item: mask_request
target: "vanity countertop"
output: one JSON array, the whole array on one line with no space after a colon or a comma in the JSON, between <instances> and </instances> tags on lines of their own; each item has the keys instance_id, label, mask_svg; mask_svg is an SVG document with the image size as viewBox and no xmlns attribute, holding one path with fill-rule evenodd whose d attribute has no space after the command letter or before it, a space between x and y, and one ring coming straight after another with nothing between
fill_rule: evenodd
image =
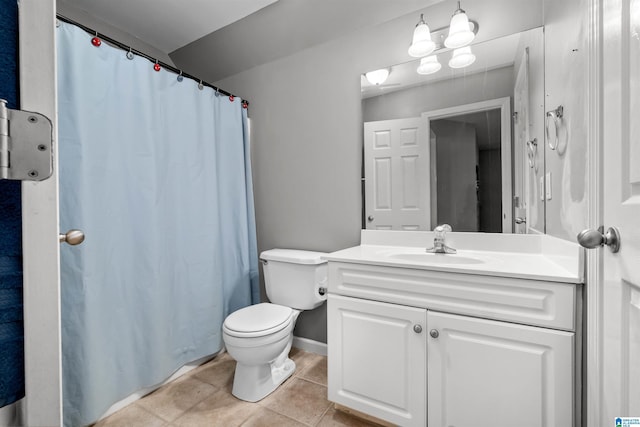
<instances>
[{"instance_id":1,"label":"vanity countertop","mask_svg":"<svg viewBox=\"0 0 640 427\"><path fill-rule=\"evenodd\" d=\"M457 254L427 254L425 248L433 246L433 233L418 231L394 231L362 230L361 245L334 252L322 257L330 261L419 269L467 274L508 277L579 284L583 282L584 251L575 243L545 235L498 234L476 233L447 233L446 240L447 245L457 250Z\"/></svg>"}]
</instances>

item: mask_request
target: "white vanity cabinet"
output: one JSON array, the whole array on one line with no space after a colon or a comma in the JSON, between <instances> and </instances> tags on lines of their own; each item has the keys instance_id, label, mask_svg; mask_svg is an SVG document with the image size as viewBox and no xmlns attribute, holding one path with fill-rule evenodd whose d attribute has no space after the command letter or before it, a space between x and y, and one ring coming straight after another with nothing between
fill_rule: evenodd
<instances>
[{"instance_id":1,"label":"white vanity cabinet","mask_svg":"<svg viewBox=\"0 0 640 427\"><path fill-rule=\"evenodd\" d=\"M576 426L576 304L581 292L576 284L464 274L417 269L336 262L329 260L328 334L328 400L397 425L429 427Z\"/></svg>"},{"instance_id":2,"label":"white vanity cabinet","mask_svg":"<svg viewBox=\"0 0 640 427\"><path fill-rule=\"evenodd\" d=\"M328 391L330 400L356 410L399 425L408 426L423 426L427 423L425 411L427 370L425 329L427 321L427 310L423 309L329 294L328 299L329 362Z\"/></svg>"}]
</instances>

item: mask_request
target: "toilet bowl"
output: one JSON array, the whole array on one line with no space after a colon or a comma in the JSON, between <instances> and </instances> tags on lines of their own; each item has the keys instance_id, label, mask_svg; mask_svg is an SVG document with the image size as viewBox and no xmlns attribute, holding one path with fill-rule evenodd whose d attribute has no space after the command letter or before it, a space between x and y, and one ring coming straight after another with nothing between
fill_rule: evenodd
<instances>
[{"instance_id":1,"label":"toilet bowl","mask_svg":"<svg viewBox=\"0 0 640 427\"><path fill-rule=\"evenodd\" d=\"M265 278L265 288L272 303L262 303L243 308L232 313L225 319L222 333L227 351L237 362L234 377L232 394L242 400L253 402L263 399L293 374L296 365L288 356L292 343L295 323L301 311L315 308L326 300L324 289L326 285L326 263L321 257L325 253L294 250L275 249L261 253Z\"/></svg>"},{"instance_id":2,"label":"toilet bowl","mask_svg":"<svg viewBox=\"0 0 640 427\"><path fill-rule=\"evenodd\" d=\"M240 399L252 402L259 401L275 390L279 385L292 375L295 370L295 364L288 356L292 343L295 322L300 312L291 308L269 303L261 303L235 312L227 318L223 327L223 337L228 353L237 361L233 387L233 394Z\"/></svg>"}]
</instances>

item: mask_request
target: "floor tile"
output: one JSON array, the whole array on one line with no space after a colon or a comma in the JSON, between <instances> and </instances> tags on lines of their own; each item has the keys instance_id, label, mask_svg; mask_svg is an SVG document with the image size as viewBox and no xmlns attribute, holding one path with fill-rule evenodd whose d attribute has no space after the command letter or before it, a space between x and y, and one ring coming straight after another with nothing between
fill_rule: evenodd
<instances>
[{"instance_id":1,"label":"floor tile","mask_svg":"<svg viewBox=\"0 0 640 427\"><path fill-rule=\"evenodd\" d=\"M232 387L235 370L236 362L228 353L223 353L207 363L193 371L190 375L202 381L206 382L219 388L224 389L230 392Z\"/></svg>"},{"instance_id":2,"label":"floor tile","mask_svg":"<svg viewBox=\"0 0 640 427\"><path fill-rule=\"evenodd\" d=\"M296 377L289 380L285 385L269 396L260 402L262 406L306 424L313 425L318 422L324 413L329 408L330 403L327 399L327 387L302 379Z\"/></svg>"},{"instance_id":3,"label":"floor tile","mask_svg":"<svg viewBox=\"0 0 640 427\"><path fill-rule=\"evenodd\" d=\"M327 358L319 355L314 355L309 364L297 375L300 377L319 384L326 386L327 384Z\"/></svg>"},{"instance_id":4,"label":"floor tile","mask_svg":"<svg viewBox=\"0 0 640 427\"><path fill-rule=\"evenodd\" d=\"M154 415L136 404L131 404L110 416L94 424L94 427L161 427L167 425L166 421Z\"/></svg>"},{"instance_id":5,"label":"floor tile","mask_svg":"<svg viewBox=\"0 0 640 427\"><path fill-rule=\"evenodd\" d=\"M189 410L189 411L176 420L172 422L171 426L180 427L204 427L221 426L228 427L239 426L251 416L255 412L261 407L255 404L239 400L224 390L220 390L215 393Z\"/></svg>"},{"instance_id":6,"label":"floor tile","mask_svg":"<svg viewBox=\"0 0 640 427\"><path fill-rule=\"evenodd\" d=\"M306 427L306 425L290 418L272 411L267 408L261 408L253 414L249 419L242 424L242 427Z\"/></svg>"},{"instance_id":7,"label":"floor tile","mask_svg":"<svg viewBox=\"0 0 640 427\"><path fill-rule=\"evenodd\" d=\"M136 403L143 408L167 421L172 421L197 404L209 396L218 391L217 387L192 377L186 376L168 384L142 399Z\"/></svg>"}]
</instances>

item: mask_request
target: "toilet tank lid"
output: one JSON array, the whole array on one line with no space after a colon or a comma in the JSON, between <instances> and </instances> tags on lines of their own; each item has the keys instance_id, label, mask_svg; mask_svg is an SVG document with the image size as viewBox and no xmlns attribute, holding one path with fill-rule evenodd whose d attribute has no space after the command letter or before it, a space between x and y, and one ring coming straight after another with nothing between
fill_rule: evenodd
<instances>
[{"instance_id":1,"label":"toilet tank lid","mask_svg":"<svg viewBox=\"0 0 640 427\"><path fill-rule=\"evenodd\" d=\"M276 261L300 264L322 264L328 262L321 257L327 255L327 253L302 250L288 249L270 249L272 250L263 251L260 256L260 259L270 261Z\"/></svg>"}]
</instances>

